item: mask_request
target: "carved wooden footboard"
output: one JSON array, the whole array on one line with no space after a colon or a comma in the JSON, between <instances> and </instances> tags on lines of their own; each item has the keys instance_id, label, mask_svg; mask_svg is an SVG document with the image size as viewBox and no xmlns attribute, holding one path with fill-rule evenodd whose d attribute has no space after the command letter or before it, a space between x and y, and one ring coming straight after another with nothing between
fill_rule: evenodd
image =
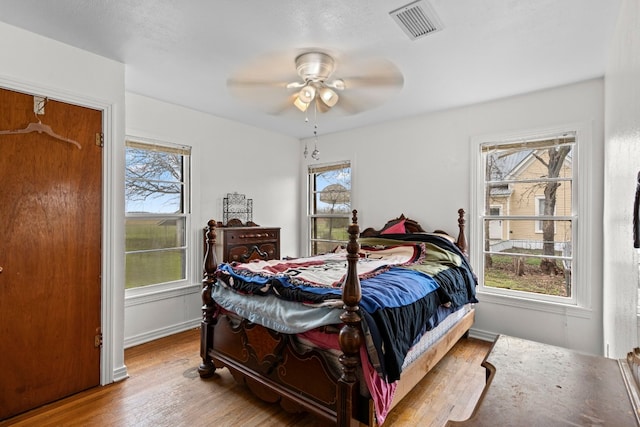
<instances>
[{"instance_id":1,"label":"carved wooden footboard","mask_svg":"<svg viewBox=\"0 0 640 427\"><path fill-rule=\"evenodd\" d=\"M352 223L348 228L349 238L347 249L348 270L343 289L345 310L340 319L345 323L339 333L339 342L343 354L340 358L343 368L340 378L334 375L320 352L313 351L302 353L296 350L291 336L277 332L224 312L211 297L212 287L216 280L217 263L214 250L216 221L208 221L207 246L204 263L205 276L202 289L203 315L201 326L201 345L200 354L203 361L199 368L200 377L212 376L216 368L227 367L237 381L245 383L256 395L267 401L280 403L282 407L291 412L305 411L338 425L349 425L356 416L358 394L358 381L355 373L360 363L359 354L362 337L358 304L361 298L360 285L356 269L359 247L357 240L359 229L357 222L357 213L354 209ZM366 422L368 415L364 414L359 417Z\"/></svg>"},{"instance_id":2,"label":"carved wooden footboard","mask_svg":"<svg viewBox=\"0 0 640 427\"><path fill-rule=\"evenodd\" d=\"M329 421L335 422L337 403L336 388L338 384L338 378L334 376L321 355L314 351L303 354L297 351L290 335L279 333L243 319L239 321L223 313L218 317L214 333L213 348L208 350L208 356L212 358L216 367L227 367L236 380L247 385L252 392L265 401L279 404L289 412L307 411Z\"/></svg>"},{"instance_id":3,"label":"carved wooden footboard","mask_svg":"<svg viewBox=\"0 0 640 427\"><path fill-rule=\"evenodd\" d=\"M347 273L343 287L344 313L339 317L344 324L339 332L341 375L336 374L320 351L298 350L294 336L277 332L242 318L219 307L211 297L216 277L217 262L215 257L216 221L210 220L208 224L202 295L201 350L202 363L199 368L200 377L211 377L217 368L227 367L237 381L245 384L259 397L269 402L278 403L289 412L308 412L330 423L340 426L356 425L360 422L367 425L375 425L375 419L369 400L360 395L360 385L356 374L360 366L359 352L363 339L359 309L361 290L356 268L359 257L357 211L353 210L352 224L348 228L349 238L347 249ZM473 312L462 325L444 337L438 351L430 355L431 361L428 369L434 365L434 356L439 360L468 329L473 321ZM421 371L409 378L410 388L426 373ZM463 219L459 224L462 233L464 223ZM466 247L466 240L458 238Z\"/></svg>"}]
</instances>

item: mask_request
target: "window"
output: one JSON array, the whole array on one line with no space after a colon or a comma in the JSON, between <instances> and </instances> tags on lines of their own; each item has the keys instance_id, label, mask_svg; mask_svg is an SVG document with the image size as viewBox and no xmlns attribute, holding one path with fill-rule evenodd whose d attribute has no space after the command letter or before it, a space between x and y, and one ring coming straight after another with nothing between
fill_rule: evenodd
<instances>
[{"instance_id":1,"label":"window","mask_svg":"<svg viewBox=\"0 0 640 427\"><path fill-rule=\"evenodd\" d=\"M347 243L348 237L347 228L351 220L351 171L350 162L341 162L334 164L308 166L308 176L309 204L308 213L310 232L310 254L315 255L329 252L333 250L339 245Z\"/></svg>"},{"instance_id":2,"label":"window","mask_svg":"<svg viewBox=\"0 0 640 427\"><path fill-rule=\"evenodd\" d=\"M544 216L545 214L545 206L546 200L545 196L536 196L536 216ZM543 221L540 221L540 220L535 222L535 232L538 233L543 233ZM554 208L554 216L555 214L555 206Z\"/></svg>"},{"instance_id":3,"label":"window","mask_svg":"<svg viewBox=\"0 0 640 427\"><path fill-rule=\"evenodd\" d=\"M576 266L573 245L577 228L577 194L574 184L577 175L576 148L576 132L563 132L555 134L501 142L482 142L477 145L480 166L477 171L481 187L482 198L478 199L479 227L482 244L482 256L479 260L481 275L481 290L489 293L502 294L549 301L572 303L576 301L572 269ZM496 206L507 206L508 210L496 209Z\"/></svg>"},{"instance_id":4,"label":"window","mask_svg":"<svg viewBox=\"0 0 640 427\"><path fill-rule=\"evenodd\" d=\"M135 141L126 141L125 211L125 260L126 266L125 285L127 289L172 282L187 280L187 227L189 208L189 170L190 148L153 144Z\"/></svg>"}]
</instances>

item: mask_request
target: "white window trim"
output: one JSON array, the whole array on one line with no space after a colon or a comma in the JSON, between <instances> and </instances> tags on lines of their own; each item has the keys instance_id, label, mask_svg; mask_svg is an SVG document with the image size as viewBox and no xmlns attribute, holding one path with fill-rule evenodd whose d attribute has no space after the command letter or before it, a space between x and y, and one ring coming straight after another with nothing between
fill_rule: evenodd
<instances>
[{"instance_id":1,"label":"white window trim","mask_svg":"<svg viewBox=\"0 0 640 427\"><path fill-rule=\"evenodd\" d=\"M307 219L306 230L307 236L305 248L305 253L308 257L312 252L312 226L313 218L325 218L329 217L346 218L351 219L352 215L352 211L350 210L345 214L329 214L319 215L312 212L312 201L311 188L312 180L308 169L321 169L326 167L330 167L344 165L348 165L350 169L350 175L351 186L349 192L350 193L351 209L353 209L353 161L349 160L341 160L341 161L318 164L310 164L306 165L305 180L306 178L306 213Z\"/></svg>"},{"instance_id":2,"label":"white window trim","mask_svg":"<svg viewBox=\"0 0 640 427\"><path fill-rule=\"evenodd\" d=\"M166 298L176 293L182 293L181 289L201 287L201 285L192 283L191 279L193 272L192 266L196 248L192 243L191 232L191 207L192 169L191 154L186 156L184 194L184 211L180 216L185 219L185 255L186 259L185 274L185 279L161 283L152 284L133 288L125 289L125 296L126 304L129 305L146 301L150 298L153 300ZM192 151L192 147L148 138L133 136L126 136L125 141L137 142L149 145L175 149ZM125 222L127 216L125 211Z\"/></svg>"},{"instance_id":3,"label":"white window trim","mask_svg":"<svg viewBox=\"0 0 640 427\"><path fill-rule=\"evenodd\" d=\"M471 195L469 230L470 244L470 262L479 279L478 296L479 300L501 301L508 305L539 310L542 307L557 307L553 311L566 312L566 307L576 307L578 312L591 309L591 287L595 285L588 270L590 263L588 259L588 251L580 249L591 247L593 237L588 231L592 228L593 220L590 214L590 195L588 188L592 188L592 176L590 172L592 163L592 124L587 122L578 122L544 128L523 131L472 136L470 139ZM484 287L482 283L484 272L483 266L482 215L480 204L484 199L484 174L479 146L488 142L505 142L521 140L532 140L547 136L560 134L566 132L575 132L576 142L573 155L574 166L577 170L577 175L573 183L573 210L580 213L576 220L573 241L573 251L576 267L572 272L574 285L571 299L515 291Z\"/></svg>"}]
</instances>

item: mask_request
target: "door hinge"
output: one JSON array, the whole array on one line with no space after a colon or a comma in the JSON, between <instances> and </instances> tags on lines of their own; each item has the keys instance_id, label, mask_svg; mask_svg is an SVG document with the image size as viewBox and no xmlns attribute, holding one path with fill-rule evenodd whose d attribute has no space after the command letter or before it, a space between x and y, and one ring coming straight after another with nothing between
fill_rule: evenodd
<instances>
[{"instance_id":1,"label":"door hinge","mask_svg":"<svg viewBox=\"0 0 640 427\"><path fill-rule=\"evenodd\" d=\"M94 344L95 348L99 348L102 347L103 342L103 338L101 333L98 334L94 336Z\"/></svg>"},{"instance_id":2,"label":"door hinge","mask_svg":"<svg viewBox=\"0 0 640 427\"><path fill-rule=\"evenodd\" d=\"M95 138L95 144L100 147L103 147L104 145L104 134L102 133L96 133Z\"/></svg>"}]
</instances>

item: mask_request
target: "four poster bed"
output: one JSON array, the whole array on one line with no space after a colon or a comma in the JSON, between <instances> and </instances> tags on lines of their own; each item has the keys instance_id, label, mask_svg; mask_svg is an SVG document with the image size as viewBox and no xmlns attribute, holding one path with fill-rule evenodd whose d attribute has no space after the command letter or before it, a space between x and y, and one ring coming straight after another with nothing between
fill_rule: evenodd
<instances>
[{"instance_id":1,"label":"four poster bed","mask_svg":"<svg viewBox=\"0 0 640 427\"><path fill-rule=\"evenodd\" d=\"M427 233L419 223L402 215L388 222L379 230L368 228L360 233L355 209L348 231L349 239L346 248L338 248L329 254L306 258L217 264L215 257L216 221L208 221L202 295L201 354L200 377L211 377L217 368L227 367L236 380L247 385L250 390L264 400L279 404L289 412L309 412L329 423L342 426L362 424L371 426L382 424L387 414L468 331L473 324L476 280L466 258L467 245L464 232L464 210L458 210L459 235L456 240L441 232Z\"/></svg>"}]
</instances>

